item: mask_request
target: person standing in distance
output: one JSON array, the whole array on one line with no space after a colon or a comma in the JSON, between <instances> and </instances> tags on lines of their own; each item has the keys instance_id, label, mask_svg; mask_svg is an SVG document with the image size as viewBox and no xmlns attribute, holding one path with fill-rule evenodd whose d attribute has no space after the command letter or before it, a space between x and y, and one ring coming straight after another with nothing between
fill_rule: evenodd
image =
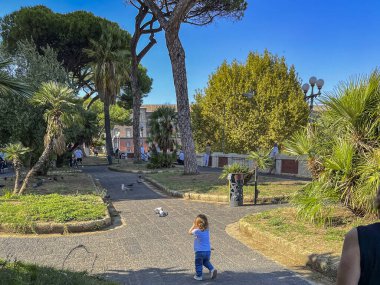
<instances>
[{"instance_id":1,"label":"person standing in distance","mask_svg":"<svg viewBox=\"0 0 380 285\"><path fill-rule=\"evenodd\" d=\"M83 168L83 153L81 149L79 148L77 148L74 152L75 159L78 166L79 166L79 162Z\"/></svg>"},{"instance_id":2,"label":"person standing in distance","mask_svg":"<svg viewBox=\"0 0 380 285\"><path fill-rule=\"evenodd\" d=\"M271 174L273 170L275 175L276 170L276 157L279 153L278 143L274 143L274 145L269 155L269 157L271 161L270 169L269 170L269 174Z\"/></svg>"},{"instance_id":3,"label":"person standing in distance","mask_svg":"<svg viewBox=\"0 0 380 285\"><path fill-rule=\"evenodd\" d=\"M209 160L211 153L211 148L210 143L207 143L205 150L204 159L204 165L206 168L209 164Z\"/></svg>"}]
</instances>

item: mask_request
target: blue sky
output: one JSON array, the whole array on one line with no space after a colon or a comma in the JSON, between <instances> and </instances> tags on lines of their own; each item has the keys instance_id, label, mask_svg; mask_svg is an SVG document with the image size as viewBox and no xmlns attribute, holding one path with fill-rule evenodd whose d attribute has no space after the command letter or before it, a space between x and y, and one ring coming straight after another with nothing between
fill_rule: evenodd
<instances>
[{"instance_id":1,"label":"blue sky","mask_svg":"<svg viewBox=\"0 0 380 285\"><path fill-rule=\"evenodd\" d=\"M221 18L214 23L205 27L182 25L181 38L186 51L186 59L188 74L189 98L193 100L194 90L205 88L209 75L226 59L229 63L233 60L244 61L250 51L263 52L266 48L271 52L285 57L288 64L293 64L302 80L307 81L310 76L314 75L325 80L324 91L331 91L338 82L358 74L367 74L380 64L380 0L372 0L248 0L248 9L242 21L235 22ZM135 11L133 7L125 5L122 0L0 0L0 17L24 6L46 5L56 12L64 13L79 10L85 10L119 23L121 27L132 33ZM142 61L143 65L147 67L150 75L154 80L153 89L144 102L148 104L176 103L170 63L163 36L162 34L157 36L158 43Z\"/></svg>"}]
</instances>

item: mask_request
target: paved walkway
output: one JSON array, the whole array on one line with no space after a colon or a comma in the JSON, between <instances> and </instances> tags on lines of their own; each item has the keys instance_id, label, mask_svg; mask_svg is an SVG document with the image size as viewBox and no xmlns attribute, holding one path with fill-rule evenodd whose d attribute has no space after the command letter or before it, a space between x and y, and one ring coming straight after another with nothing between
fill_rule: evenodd
<instances>
[{"instance_id":1,"label":"paved walkway","mask_svg":"<svg viewBox=\"0 0 380 285\"><path fill-rule=\"evenodd\" d=\"M192 244L193 238L186 234L195 216L199 213L205 213L209 218L211 234L212 252L212 262L219 271L217 284L266 284L270 285L281 284L298 284L305 285L309 283L298 277L294 273L267 259L229 236L224 230L226 225L236 221L245 214L269 209L273 206L265 206L230 208L225 205L165 198L154 192L144 185L136 183L137 175L109 171L104 167L89 167L84 169L101 182L113 199L115 207L126 222L126 226L103 232L88 234L65 236L24 238L0 237L0 258L9 258L57 267L78 270L86 270L94 274L99 273L121 283L131 285L195 284L199 283L191 278L194 274ZM160 206L170 213L166 218L160 218L154 214L153 209ZM134 183L133 190L125 193L120 190L120 184ZM207 279L200 284L215 284L214 280Z\"/></svg>"}]
</instances>

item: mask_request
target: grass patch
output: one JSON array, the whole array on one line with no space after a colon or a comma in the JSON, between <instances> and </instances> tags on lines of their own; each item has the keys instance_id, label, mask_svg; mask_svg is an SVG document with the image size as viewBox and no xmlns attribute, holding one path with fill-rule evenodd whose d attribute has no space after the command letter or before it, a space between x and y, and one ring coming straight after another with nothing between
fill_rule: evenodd
<instances>
[{"instance_id":1,"label":"grass patch","mask_svg":"<svg viewBox=\"0 0 380 285\"><path fill-rule=\"evenodd\" d=\"M46 176L34 177L32 178L26 191L26 193L41 194L48 194L57 193L62 195L66 195L91 194L100 194L94 186L94 183L92 179L88 174L77 172L70 172L66 173L54 171ZM4 188L13 189L14 185L14 179L15 178L11 177L6 179L8 180L1 179L1 184L5 185ZM35 188L34 189L32 185L40 181L43 184Z\"/></svg>"},{"instance_id":2,"label":"grass patch","mask_svg":"<svg viewBox=\"0 0 380 285\"><path fill-rule=\"evenodd\" d=\"M223 195L227 196L229 190L227 184L227 180L223 180L219 179L219 173L202 173L193 176L189 175L184 175L179 172L174 172L170 173L159 173L149 174L148 176L170 189L181 192L188 192L209 194L216 195ZM258 188L260 192L258 197L264 197L287 196L291 195L304 186L309 181L287 179L270 176L260 176L259 181ZM250 185L248 186L244 186L244 191L245 195L253 195L254 191L254 186Z\"/></svg>"},{"instance_id":3,"label":"grass patch","mask_svg":"<svg viewBox=\"0 0 380 285\"><path fill-rule=\"evenodd\" d=\"M101 165L108 165L108 161L106 156L87 156L83 158L83 164L84 166ZM115 160L112 161L115 162Z\"/></svg>"},{"instance_id":4,"label":"grass patch","mask_svg":"<svg viewBox=\"0 0 380 285\"><path fill-rule=\"evenodd\" d=\"M11 196L14 183L14 178L10 177L5 180L1 179L1 183L6 186L0 190L0 224L6 223L10 225L19 232L23 232L28 226L32 226L39 222L50 222L57 223L78 222L96 220L104 218L107 207L101 198L103 194L101 189L97 189L91 177L87 174L75 172L64 173L59 171L55 171L48 175L41 177L33 177L24 195L20 196ZM32 186L40 181L39 186L35 187Z\"/></svg>"},{"instance_id":5,"label":"grass patch","mask_svg":"<svg viewBox=\"0 0 380 285\"><path fill-rule=\"evenodd\" d=\"M60 285L116 285L116 283L104 280L100 278L90 276L86 273L75 272L64 270L59 270L49 267L40 266L18 262L9 263L0 260L0 284L15 285L35 285L39 284Z\"/></svg>"},{"instance_id":6,"label":"grass patch","mask_svg":"<svg viewBox=\"0 0 380 285\"><path fill-rule=\"evenodd\" d=\"M46 195L41 195L5 196L0 197L0 223L8 223L18 225L26 225L38 222L50 222L63 223L73 221L86 221L100 219L105 216L106 207L107 207L99 197L95 195L71 195L50 194Z\"/></svg>"},{"instance_id":7,"label":"grass patch","mask_svg":"<svg viewBox=\"0 0 380 285\"><path fill-rule=\"evenodd\" d=\"M295 243L306 250L319 254L326 253L330 253L333 255L340 255L345 234L355 226L368 224L375 221L370 218L359 218L355 216L347 210L340 208L336 209L335 215L339 218L339 224L328 226L320 226L301 220L297 219L296 212L296 208L288 207L263 212L259 214L250 215L243 218L242 220L250 224L261 231L270 233L291 242Z\"/></svg>"}]
</instances>

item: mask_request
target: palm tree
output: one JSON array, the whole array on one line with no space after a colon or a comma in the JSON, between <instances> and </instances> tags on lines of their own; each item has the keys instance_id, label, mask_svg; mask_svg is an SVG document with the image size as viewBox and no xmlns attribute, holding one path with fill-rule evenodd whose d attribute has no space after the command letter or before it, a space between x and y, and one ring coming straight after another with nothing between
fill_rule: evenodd
<instances>
[{"instance_id":1,"label":"palm tree","mask_svg":"<svg viewBox=\"0 0 380 285\"><path fill-rule=\"evenodd\" d=\"M14 187L13 194L16 195L18 191L18 187L20 175L20 172L22 164L21 157L27 153L30 152L30 148L25 147L20 143L16 143L12 144L9 144L2 150L6 153L6 157L12 161L15 172L15 182Z\"/></svg>"},{"instance_id":2,"label":"palm tree","mask_svg":"<svg viewBox=\"0 0 380 285\"><path fill-rule=\"evenodd\" d=\"M156 142L163 151L164 154L166 154L168 149L172 149L176 142L174 135L176 131L177 121L177 114L174 108L169 106L161 106L155 111L151 115L149 124L150 128L150 132L151 140Z\"/></svg>"},{"instance_id":3,"label":"palm tree","mask_svg":"<svg viewBox=\"0 0 380 285\"><path fill-rule=\"evenodd\" d=\"M48 160L50 155L53 151L59 155L65 151L65 145L64 128L67 127L69 122L72 121L77 112L76 98L74 92L70 88L63 84L52 82L48 82L42 84L40 89L35 93L31 100L32 103L45 108L44 117L47 124L46 134L44 140L45 147L43 152L36 164L31 169L26 176L19 192L20 196L25 191L31 176L35 174Z\"/></svg>"},{"instance_id":4,"label":"palm tree","mask_svg":"<svg viewBox=\"0 0 380 285\"><path fill-rule=\"evenodd\" d=\"M271 166L272 162L272 160L270 157L270 151L261 149L257 150L259 151L251 151L248 157L249 159L253 160L255 170L259 169L263 170L266 169Z\"/></svg>"},{"instance_id":5,"label":"palm tree","mask_svg":"<svg viewBox=\"0 0 380 285\"><path fill-rule=\"evenodd\" d=\"M116 100L120 93L121 86L127 81L128 76L127 76L129 53L127 49L128 43L128 38L125 32L113 26L105 26L103 29L103 33L98 41L90 40L91 48L89 49L85 49L85 51L92 61L91 65L93 74L93 80L100 99L104 104L105 133L106 135L106 147L108 163L112 165L112 155L113 151L111 134L110 113L110 105L115 104Z\"/></svg>"},{"instance_id":6,"label":"palm tree","mask_svg":"<svg viewBox=\"0 0 380 285\"><path fill-rule=\"evenodd\" d=\"M309 167L313 174L313 181L297 194L294 201L301 215L313 221L325 221L331 213L331 209L338 204L342 204L357 214L365 214L374 213L373 200L380 183L380 72L376 70L368 77L361 77L340 85L330 94L323 99L324 109L318 119L306 129L296 134L285 144L288 152L298 155L309 155Z\"/></svg>"},{"instance_id":7,"label":"palm tree","mask_svg":"<svg viewBox=\"0 0 380 285\"><path fill-rule=\"evenodd\" d=\"M10 61L2 60L0 60L0 96L4 96L4 95L12 93L13 94L24 94L28 95L30 91L27 85L9 76L6 72L2 71L5 68L11 63Z\"/></svg>"}]
</instances>

